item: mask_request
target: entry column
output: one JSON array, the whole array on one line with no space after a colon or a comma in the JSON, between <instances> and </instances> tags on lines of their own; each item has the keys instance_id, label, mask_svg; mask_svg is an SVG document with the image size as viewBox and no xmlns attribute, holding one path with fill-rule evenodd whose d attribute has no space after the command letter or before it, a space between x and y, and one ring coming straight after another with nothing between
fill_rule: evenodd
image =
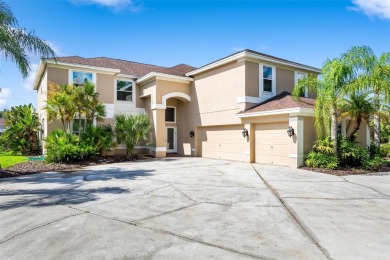
<instances>
[{"instance_id":1,"label":"entry column","mask_svg":"<svg viewBox=\"0 0 390 260\"><path fill-rule=\"evenodd\" d=\"M159 157L166 157L166 138L165 117L165 109L163 108L153 108L152 112L154 127L153 125L154 133L154 138L155 146L151 151L152 156Z\"/></svg>"},{"instance_id":2,"label":"entry column","mask_svg":"<svg viewBox=\"0 0 390 260\"><path fill-rule=\"evenodd\" d=\"M291 143L289 157L291 161L290 166L294 168L297 168L303 165L304 161L304 148L303 150L304 144L303 142L304 138L304 122L302 117L296 116L291 116L290 114L289 121L289 126L293 128L294 130L294 135L291 136Z\"/></svg>"}]
</instances>

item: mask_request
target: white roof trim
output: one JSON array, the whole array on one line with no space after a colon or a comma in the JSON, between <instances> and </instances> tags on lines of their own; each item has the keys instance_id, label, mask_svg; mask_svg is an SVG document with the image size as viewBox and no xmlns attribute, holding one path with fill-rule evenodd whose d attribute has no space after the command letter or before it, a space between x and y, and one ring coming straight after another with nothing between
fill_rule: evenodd
<instances>
[{"instance_id":1,"label":"white roof trim","mask_svg":"<svg viewBox=\"0 0 390 260\"><path fill-rule=\"evenodd\" d=\"M250 113L238 114L237 117L242 118L252 117L265 116L283 114L291 114L299 116L313 116L314 114L314 109L312 108L286 108L288 109L283 109L273 110L263 111Z\"/></svg>"},{"instance_id":2,"label":"white roof trim","mask_svg":"<svg viewBox=\"0 0 390 260\"><path fill-rule=\"evenodd\" d=\"M200 73L220 66L237 60L248 59L253 59L261 61L271 62L275 64L278 64L285 65L300 69L317 73L321 73L321 70L308 66L295 64L294 62L282 61L276 58L273 58L259 54L256 54L248 51L244 51L239 53L238 53L223 59L217 61L200 68L185 74L187 76L192 76Z\"/></svg>"},{"instance_id":3,"label":"white roof trim","mask_svg":"<svg viewBox=\"0 0 390 260\"><path fill-rule=\"evenodd\" d=\"M193 81L193 79L188 77L178 76L161 73L153 72L151 72L146 75L140 78L135 82L140 83L141 83L145 82L154 78L165 79L181 82L188 82Z\"/></svg>"}]
</instances>

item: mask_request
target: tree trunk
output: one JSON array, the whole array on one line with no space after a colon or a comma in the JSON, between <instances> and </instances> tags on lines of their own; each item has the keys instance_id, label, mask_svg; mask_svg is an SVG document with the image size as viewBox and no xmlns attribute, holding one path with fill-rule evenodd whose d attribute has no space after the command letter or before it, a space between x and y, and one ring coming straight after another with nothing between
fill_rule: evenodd
<instances>
[{"instance_id":1,"label":"tree trunk","mask_svg":"<svg viewBox=\"0 0 390 260\"><path fill-rule=\"evenodd\" d=\"M334 142L334 153L337 154L337 115L334 108L331 115L331 138Z\"/></svg>"},{"instance_id":2,"label":"tree trunk","mask_svg":"<svg viewBox=\"0 0 390 260\"><path fill-rule=\"evenodd\" d=\"M380 118L379 113L380 105L379 94L375 93L374 100L375 111L374 114L374 144L379 147L380 145Z\"/></svg>"},{"instance_id":3,"label":"tree trunk","mask_svg":"<svg viewBox=\"0 0 390 260\"><path fill-rule=\"evenodd\" d=\"M375 112L374 115L374 141L375 145L379 147L380 145L380 117L378 112Z\"/></svg>"},{"instance_id":4,"label":"tree trunk","mask_svg":"<svg viewBox=\"0 0 390 260\"><path fill-rule=\"evenodd\" d=\"M355 134L357 133L360 128L360 127L362 120L362 116L358 116L356 119L354 126L354 128L349 137L347 138L351 141L354 142L356 138Z\"/></svg>"}]
</instances>

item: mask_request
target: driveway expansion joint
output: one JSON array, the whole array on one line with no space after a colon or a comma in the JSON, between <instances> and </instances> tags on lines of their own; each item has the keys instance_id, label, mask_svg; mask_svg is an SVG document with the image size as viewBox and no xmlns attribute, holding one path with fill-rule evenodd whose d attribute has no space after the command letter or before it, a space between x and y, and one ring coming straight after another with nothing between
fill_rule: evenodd
<instances>
[{"instance_id":1,"label":"driveway expansion joint","mask_svg":"<svg viewBox=\"0 0 390 260\"><path fill-rule=\"evenodd\" d=\"M39 229L45 227L54 223L56 223L71 217L79 216L80 215L85 214L85 212L81 212L83 213L74 214L63 217L62 218L47 222L47 223L37 226L20 233L16 234L13 236L5 240L0 242L0 245L10 241L18 237L28 233L37 229Z\"/></svg>"},{"instance_id":2,"label":"driveway expansion joint","mask_svg":"<svg viewBox=\"0 0 390 260\"><path fill-rule=\"evenodd\" d=\"M255 167L251 164L255 172L259 177L265 184L273 194L274 194L284 207L285 209L292 218L297 225L308 237L317 247L323 254L327 259L332 260L334 259L330 256L330 255L327 249L322 246L312 231L301 221L299 217L280 196L278 192L273 188L271 184L266 181L260 174Z\"/></svg>"},{"instance_id":3,"label":"driveway expansion joint","mask_svg":"<svg viewBox=\"0 0 390 260\"><path fill-rule=\"evenodd\" d=\"M386 198L390 198L390 196L386 194L371 187L361 184L350 181L343 177L344 180L349 183L363 187L364 187L378 193L379 194L386 197Z\"/></svg>"}]
</instances>

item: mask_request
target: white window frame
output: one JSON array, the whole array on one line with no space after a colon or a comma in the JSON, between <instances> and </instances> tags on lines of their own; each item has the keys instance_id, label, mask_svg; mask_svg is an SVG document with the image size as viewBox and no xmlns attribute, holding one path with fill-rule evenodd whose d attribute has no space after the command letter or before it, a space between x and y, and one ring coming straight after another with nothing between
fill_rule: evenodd
<instances>
[{"instance_id":1,"label":"white window frame","mask_svg":"<svg viewBox=\"0 0 390 260\"><path fill-rule=\"evenodd\" d=\"M294 74L294 84L295 86L298 82L298 74L302 74L305 76L303 77L308 77L308 73L300 71L295 71ZM308 95L308 87L305 87L305 90L304 97L306 97L307 99Z\"/></svg>"},{"instance_id":2,"label":"white window frame","mask_svg":"<svg viewBox=\"0 0 390 260\"><path fill-rule=\"evenodd\" d=\"M88 71L89 70L77 69L69 69L68 72L68 81L70 85L72 85L74 84L73 79L73 72L77 72L88 73L92 74L92 82L90 83L93 83L95 87L95 91L96 89L96 72Z\"/></svg>"},{"instance_id":3,"label":"white window frame","mask_svg":"<svg viewBox=\"0 0 390 260\"><path fill-rule=\"evenodd\" d=\"M272 65L263 63L259 63L259 96L262 97L266 97L266 98L274 96L276 93L276 67ZM272 91L264 91L264 87L263 68L264 66L269 67L272 69Z\"/></svg>"},{"instance_id":4,"label":"white window frame","mask_svg":"<svg viewBox=\"0 0 390 260\"><path fill-rule=\"evenodd\" d=\"M136 84L134 80L118 78L117 77L114 81L114 92L115 102L125 103L127 104L134 103L136 98L135 93L136 86L134 85ZM118 100L117 97L117 82L120 81L132 82L132 92L131 90L132 96L132 101Z\"/></svg>"},{"instance_id":5,"label":"white window frame","mask_svg":"<svg viewBox=\"0 0 390 260\"><path fill-rule=\"evenodd\" d=\"M176 121L176 107L172 106L166 106L166 108L174 108L174 121L166 121L166 117L165 119L165 123L176 123L177 119Z\"/></svg>"}]
</instances>

